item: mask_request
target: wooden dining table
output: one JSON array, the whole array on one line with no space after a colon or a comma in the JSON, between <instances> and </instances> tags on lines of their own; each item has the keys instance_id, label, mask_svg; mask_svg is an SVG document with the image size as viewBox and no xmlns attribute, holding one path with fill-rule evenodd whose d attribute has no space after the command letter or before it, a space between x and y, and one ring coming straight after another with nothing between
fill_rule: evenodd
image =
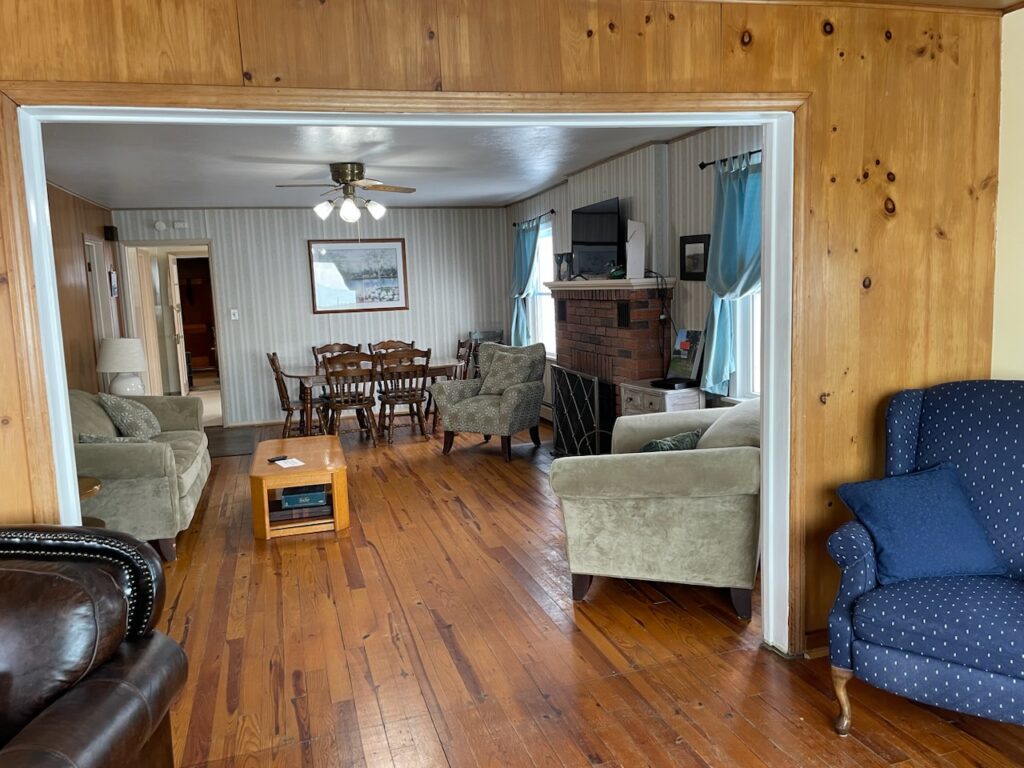
<instances>
[{"instance_id":1,"label":"wooden dining table","mask_svg":"<svg viewBox=\"0 0 1024 768\"><path fill-rule=\"evenodd\" d=\"M314 388L328 385L326 375L320 370L313 366L294 366L280 371L287 378L297 380L300 385L300 399L303 411L303 436L309 436L316 434L313 430ZM426 371L426 378L431 379L441 377L456 378L466 362L452 358L431 359Z\"/></svg>"}]
</instances>

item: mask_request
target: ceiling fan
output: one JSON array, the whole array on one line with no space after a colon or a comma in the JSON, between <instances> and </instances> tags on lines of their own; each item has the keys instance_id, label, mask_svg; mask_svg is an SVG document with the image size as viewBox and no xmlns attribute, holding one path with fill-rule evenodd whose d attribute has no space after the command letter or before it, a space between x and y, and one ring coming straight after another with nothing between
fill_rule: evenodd
<instances>
[{"instance_id":1,"label":"ceiling fan","mask_svg":"<svg viewBox=\"0 0 1024 768\"><path fill-rule=\"evenodd\" d=\"M326 220L337 206L341 218L345 221L351 223L358 221L361 215L360 204L378 221L386 214L386 207L380 203L357 196L357 190L376 192L414 193L415 188L385 184L378 180L365 177L364 163L358 162L336 162L329 165L333 183L301 183L277 184L277 188L310 187L325 187L329 189L321 195L330 198L317 204L313 210L322 220Z\"/></svg>"}]
</instances>

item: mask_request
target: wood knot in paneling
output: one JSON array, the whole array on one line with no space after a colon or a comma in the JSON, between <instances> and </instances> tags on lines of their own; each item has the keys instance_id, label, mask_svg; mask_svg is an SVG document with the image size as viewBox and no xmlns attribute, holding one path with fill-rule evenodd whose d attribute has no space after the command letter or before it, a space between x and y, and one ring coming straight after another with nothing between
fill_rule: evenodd
<instances>
[{"instance_id":1,"label":"wood knot in paneling","mask_svg":"<svg viewBox=\"0 0 1024 768\"><path fill-rule=\"evenodd\" d=\"M872 286L872 280L870 276L865 276L862 281L862 286L865 290L869 290Z\"/></svg>"},{"instance_id":2,"label":"wood knot in paneling","mask_svg":"<svg viewBox=\"0 0 1024 768\"><path fill-rule=\"evenodd\" d=\"M610 32L615 33L617 30L617 26L614 21L610 21L607 26Z\"/></svg>"},{"instance_id":3,"label":"wood knot in paneling","mask_svg":"<svg viewBox=\"0 0 1024 768\"><path fill-rule=\"evenodd\" d=\"M11 423L11 418L7 416L3 416L5 417L0 418L0 426L4 426L5 427L10 425Z\"/></svg>"},{"instance_id":4,"label":"wood knot in paneling","mask_svg":"<svg viewBox=\"0 0 1024 768\"><path fill-rule=\"evenodd\" d=\"M894 172L890 171L886 174L887 181L891 182L895 182L896 180L896 176Z\"/></svg>"},{"instance_id":5,"label":"wood knot in paneling","mask_svg":"<svg viewBox=\"0 0 1024 768\"><path fill-rule=\"evenodd\" d=\"M833 22L827 19L822 25L822 31L824 35L829 36L833 34L835 30Z\"/></svg>"},{"instance_id":6,"label":"wood knot in paneling","mask_svg":"<svg viewBox=\"0 0 1024 768\"><path fill-rule=\"evenodd\" d=\"M747 48L752 45L753 41L753 36L752 32L748 29L743 31L740 38L741 46Z\"/></svg>"},{"instance_id":7,"label":"wood knot in paneling","mask_svg":"<svg viewBox=\"0 0 1024 768\"><path fill-rule=\"evenodd\" d=\"M831 392L822 392L819 396L819 400L822 405L827 405L828 401L832 394Z\"/></svg>"},{"instance_id":8,"label":"wood knot in paneling","mask_svg":"<svg viewBox=\"0 0 1024 768\"><path fill-rule=\"evenodd\" d=\"M594 34L594 32L591 28L586 31L586 37L588 38L592 38Z\"/></svg>"},{"instance_id":9,"label":"wood knot in paneling","mask_svg":"<svg viewBox=\"0 0 1024 768\"><path fill-rule=\"evenodd\" d=\"M8 283L8 277L6 273L0 273L0 286L6 286Z\"/></svg>"},{"instance_id":10,"label":"wood knot in paneling","mask_svg":"<svg viewBox=\"0 0 1024 768\"><path fill-rule=\"evenodd\" d=\"M893 39L893 35L892 31L887 29L884 34L884 38L887 42L892 40Z\"/></svg>"},{"instance_id":11,"label":"wood knot in paneling","mask_svg":"<svg viewBox=\"0 0 1024 768\"><path fill-rule=\"evenodd\" d=\"M247 71L243 71L242 75L244 80L250 83L253 79L253 75L251 72Z\"/></svg>"},{"instance_id":12,"label":"wood knot in paneling","mask_svg":"<svg viewBox=\"0 0 1024 768\"><path fill-rule=\"evenodd\" d=\"M936 225L934 231L936 238L940 240L947 241L949 240L949 236L945 230L941 225Z\"/></svg>"},{"instance_id":13,"label":"wood knot in paneling","mask_svg":"<svg viewBox=\"0 0 1024 768\"><path fill-rule=\"evenodd\" d=\"M886 214L890 216L894 215L896 212L896 204L892 198L886 198L884 205L884 209Z\"/></svg>"}]
</instances>

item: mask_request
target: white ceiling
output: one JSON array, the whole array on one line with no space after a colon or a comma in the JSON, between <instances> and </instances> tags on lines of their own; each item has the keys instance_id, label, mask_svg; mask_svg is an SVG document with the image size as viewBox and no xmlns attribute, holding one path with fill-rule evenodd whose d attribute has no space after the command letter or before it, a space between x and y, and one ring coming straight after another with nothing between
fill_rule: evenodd
<instances>
[{"instance_id":1,"label":"white ceiling","mask_svg":"<svg viewBox=\"0 0 1024 768\"><path fill-rule=\"evenodd\" d=\"M389 184L416 187L416 194L379 193L370 196L395 207L506 205L561 181L568 175L608 157L652 141L665 141L695 130L676 127L609 128L526 126L502 127L466 126L260 126L51 123L43 126L47 179L63 188L110 208L260 207L299 207L319 201L319 189L276 189L275 184L329 180L328 162L359 161L366 163L366 175Z\"/></svg>"}]
</instances>

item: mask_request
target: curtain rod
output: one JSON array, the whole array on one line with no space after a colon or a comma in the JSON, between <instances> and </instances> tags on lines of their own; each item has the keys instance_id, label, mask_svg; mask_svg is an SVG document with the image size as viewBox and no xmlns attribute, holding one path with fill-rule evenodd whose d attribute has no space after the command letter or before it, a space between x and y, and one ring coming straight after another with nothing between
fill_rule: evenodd
<instances>
[{"instance_id":1,"label":"curtain rod","mask_svg":"<svg viewBox=\"0 0 1024 768\"><path fill-rule=\"evenodd\" d=\"M539 218L544 216L547 215L555 215L556 213L555 208L554 210L553 208L548 211L535 218ZM513 223L512 225L514 228L518 226L518 223Z\"/></svg>"},{"instance_id":2,"label":"curtain rod","mask_svg":"<svg viewBox=\"0 0 1024 768\"><path fill-rule=\"evenodd\" d=\"M706 161L698 163L698 167L703 170L718 163L746 156L748 158L754 155L763 153L763 150L752 150L745 153L742 153L729 157L722 158L716 161Z\"/></svg>"}]
</instances>

